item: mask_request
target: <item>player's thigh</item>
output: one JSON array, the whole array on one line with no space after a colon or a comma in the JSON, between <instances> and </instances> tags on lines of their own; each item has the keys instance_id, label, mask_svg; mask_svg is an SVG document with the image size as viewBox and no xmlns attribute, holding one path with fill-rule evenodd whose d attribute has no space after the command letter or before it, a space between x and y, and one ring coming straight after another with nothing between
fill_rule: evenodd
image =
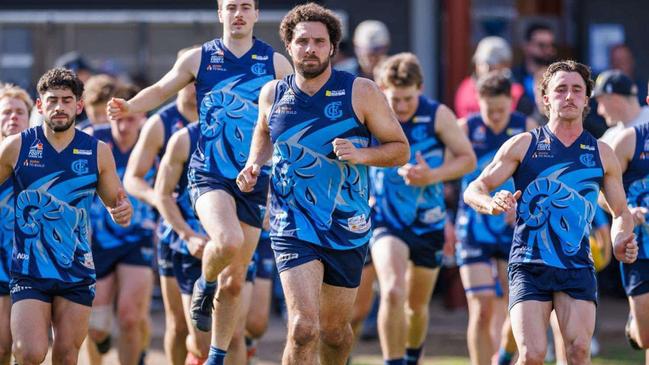
<instances>
[{"instance_id":1,"label":"player's thigh","mask_svg":"<svg viewBox=\"0 0 649 365\"><path fill-rule=\"evenodd\" d=\"M321 330L326 333L332 333L335 331L341 331L346 330L346 327L351 321L353 313L353 307L356 296L357 288L351 288L322 284L320 306L320 322Z\"/></svg>"},{"instance_id":2,"label":"player's thigh","mask_svg":"<svg viewBox=\"0 0 649 365\"><path fill-rule=\"evenodd\" d=\"M538 352L545 351L547 344L547 329L552 308L552 301L547 301L526 300L515 303L510 310L510 318L512 328L516 342L520 348L532 349Z\"/></svg>"},{"instance_id":3,"label":"player's thigh","mask_svg":"<svg viewBox=\"0 0 649 365\"><path fill-rule=\"evenodd\" d=\"M272 284L272 280L257 277L253 284L251 304L248 313L248 322L262 323L264 327L268 320L270 309L271 296Z\"/></svg>"},{"instance_id":4,"label":"player's thigh","mask_svg":"<svg viewBox=\"0 0 649 365\"><path fill-rule=\"evenodd\" d=\"M153 279L153 272L151 268L147 266L143 266L120 264L117 269L117 280L118 284L117 293L117 301L118 315L121 320L124 316L129 317L133 316L140 317L145 315L152 291Z\"/></svg>"},{"instance_id":5,"label":"player's thigh","mask_svg":"<svg viewBox=\"0 0 649 365\"><path fill-rule=\"evenodd\" d=\"M641 333L648 333L645 336L649 335L649 293L629 297L629 301L631 313L635 320L638 328Z\"/></svg>"},{"instance_id":6,"label":"player's thigh","mask_svg":"<svg viewBox=\"0 0 649 365\"><path fill-rule=\"evenodd\" d=\"M554 307L560 329L566 344L571 343L576 340L590 340L594 331L596 314L596 306L594 302L585 300L576 299L563 292L556 292L554 295Z\"/></svg>"},{"instance_id":7,"label":"player's thigh","mask_svg":"<svg viewBox=\"0 0 649 365\"><path fill-rule=\"evenodd\" d=\"M407 304L410 309L416 312L426 310L434 289L437 279L439 271L439 268L431 268L411 265L407 272L406 279L408 291L408 299Z\"/></svg>"},{"instance_id":8,"label":"player's thigh","mask_svg":"<svg viewBox=\"0 0 649 365\"><path fill-rule=\"evenodd\" d=\"M181 294L178 283L176 278L172 276L160 276L160 283L164 305L165 313L165 317L169 318L173 318L174 322L179 323L184 323L184 312Z\"/></svg>"},{"instance_id":9,"label":"player's thigh","mask_svg":"<svg viewBox=\"0 0 649 365\"><path fill-rule=\"evenodd\" d=\"M91 307L73 302L62 297L55 297L52 308L53 315L52 318L52 324L54 335L54 348L58 351L65 351L73 346L77 349L81 347L83 341L87 334L89 319L91 311Z\"/></svg>"},{"instance_id":10,"label":"player's thigh","mask_svg":"<svg viewBox=\"0 0 649 365\"><path fill-rule=\"evenodd\" d=\"M101 306L112 305L115 297L116 291L116 279L117 277L116 272L114 272L100 279L97 279L95 286L95 296L93 302L93 307Z\"/></svg>"},{"instance_id":11,"label":"player's thigh","mask_svg":"<svg viewBox=\"0 0 649 365\"><path fill-rule=\"evenodd\" d=\"M226 241L230 238L241 240L243 235L239 229L239 221L237 217L236 204L234 198L224 190L217 189L206 192L197 198L195 205L195 209L203 227L211 239L219 241L225 240ZM224 244L229 242L220 242Z\"/></svg>"},{"instance_id":12,"label":"player's thigh","mask_svg":"<svg viewBox=\"0 0 649 365\"><path fill-rule=\"evenodd\" d=\"M508 274L508 262L500 259L495 259L495 263L497 271L496 276L499 283L503 292L503 296L507 301L509 293Z\"/></svg>"},{"instance_id":13,"label":"player's thigh","mask_svg":"<svg viewBox=\"0 0 649 365\"><path fill-rule=\"evenodd\" d=\"M12 340L11 337L10 319L11 315L11 299L9 295L0 296L0 345L8 349L11 345Z\"/></svg>"},{"instance_id":14,"label":"player's thigh","mask_svg":"<svg viewBox=\"0 0 649 365\"><path fill-rule=\"evenodd\" d=\"M12 304L11 309L11 319L10 317L11 333L13 338L14 348L27 349L35 349L40 352L47 352L49 332L52 319L52 304L38 300L32 299L24 299Z\"/></svg>"},{"instance_id":15,"label":"player's thigh","mask_svg":"<svg viewBox=\"0 0 649 365\"><path fill-rule=\"evenodd\" d=\"M376 271L372 262L364 266L362 270L360 285L357 289L357 294L354 307L354 321L359 321L365 318L371 309L374 297L374 290L373 285L376 278Z\"/></svg>"},{"instance_id":16,"label":"player's thigh","mask_svg":"<svg viewBox=\"0 0 649 365\"><path fill-rule=\"evenodd\" d=\"M493 266L492 262L475 262L460 266L460 274L463 286L468 297L487 294L488 295L495 295L496 286L496 282L494 277Z\"/></svg>"},{"instance_id":17,"label":"player's thigh","mask_svg":"<svg viewBox=\"0 0 649 365\"><path fill-rule=\"evenodd\" d=\"M312 260L297 266L281 271L280 278L285 297L289 318L289 327L294 320L303 318L309 321L315 321L317 324L320 301L320 294L323 281L324 271L324 266L319 260Z\"/></svg>"},{"instance_id":18,"label":"player's thigh","mask_svg":"<svg viewBox=\"0 0 649 365\"><path fill-rule=\"evenodd\" d=\"M405 277L409 264L409 249L405 242L398 238L392 235L384 235L375 240L372 244L371 248L372 260L375 266L381 269L376 271L382 293L388 290L396 290L400 289L405 291Z\"/></svg>"}]
</instances>

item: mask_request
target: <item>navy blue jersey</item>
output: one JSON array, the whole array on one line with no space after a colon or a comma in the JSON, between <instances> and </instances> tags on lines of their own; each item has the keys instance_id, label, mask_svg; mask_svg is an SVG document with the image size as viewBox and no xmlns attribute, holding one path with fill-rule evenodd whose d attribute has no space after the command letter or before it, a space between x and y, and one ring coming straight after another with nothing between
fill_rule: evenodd
<instances>
[{"instance_id":1,"label":"navy blue jersey","mask_svg":"<svg viewBox=\"0 0 649 365\"><path fill-rule=\"evenodd\" d=\"M123 245L144 242L152 242L155 218L152 207L145 203L129 195L128 197L133 208L133 214L131 219L131 223L128 227L124 227L114 222L112 218L99 199L95 199L91 210L92 224L92 244L104 249L109 249L118 247ZM121 151L114 140L109 125L101 125L94 128L94 136L108 145L112 151L115 161L118 177L123 181L125 171L132 149L125 151ZM151 185L153 181L154 171L152 168L145 176L145 180Z\"/></svg>"},{"instance_id":2,"label":"navy blue jersey","mask_svg":"<svg viewBox=\"0 0 649 365\"><path fill-rule=\"evenodd\" d=\"M44 134L42 127L33 127L21 133L21 147L19 156L13 172L15 221L14 228L15 238L10 272L35 278L54 279L66 282L78 282L95 278L95 273L89 238L89 215L90 207L95 195L98 179L97 152L97 140L76 129L74 138L66 148L58 152L51 146Z\"/></svg>"},{"instance_id":3,"label":"navy blue jersey","mask_svg":"<svg viewBox=\"0 0 649 365\"><path fill-rule=\"evenodd\" d=\"M592 267L593 263L590 254L589 236L592 222L596 211L597 199L604 173L596 139L585 130L568 148L545 125L530 132L532 140L524 158L513 175L516 190L522 191L522 195L518 203L517 219L510 258L510 263L535 263L563 269Z\"/></svg>"},{"instance_id":4,"label":"navy blue jersey","mask_svg":"<svg viewBox=\"0 0 649 365\"><path fill-rule=\"evenodd\" d=\"M196 232L202 234L206 234L194 210L190 199L190 195L188 189L188 180L187 176L189 159L183 169L180 179L176 188L176 202L184 219L191 228ZM172 250L185 254L189 254L187 247L186 242L180 238L173 230L170 224L162 219L159 229L163 232L163 236L170 235L170 239L165 241L169 242ZM200 134L200 128L198 123L191 123L186 128L190 139L189 152L189 157L195 151Z\"/></svg>"},{"instance_id":5,"label":"navy blue jersey","mask_svg":"<svg viewBox=\"0 0 649 365\"><path fill-rule=\"evenodd\" d=\"M195 82L201 134L196 152L192 156L191 167L200 172L233 180L244 166L248 157L254 128L258 114L258 98L262 86L275 78L273 60L274 50L264 42L254 38L252 48L245 54L238 58L227 49L220 38L203 44L200 65ZM268 175L268 168L264 168L261 173Z\"/></svg>"},{"instance_id":6,"label":"navy blue jersey","mask_svg":"<svg viewBox=\"0 0 649 365\"><path fill-rule=\"evenodd\" d=\"M468 136L477 158L477 166L474 171L464 176L461 181L461 191L464 192L470 183L476 179L491 162L499 148L511 137L517 134L525 132L526 128L526 116L515 111L511 115L507 125L500 133L495 134L493 130L486 125L480 114L474 114L467 119L467 128ZM505 215L496 216L477 213L460 198L459 205L459 211L457 217L457 229L459 241L475 244L496 244L511 243L513 232L513 228L505 222ZM506 190L514 192L514 182L512 177L494 190L492 195L501 190Z\"/></svg>"},{"instance_id":7,"label":"navy blue jersey","mask_svg":"<svg viewBox=\"0 0 649 365\"><path fill-rule=\"evenodd\" d=\"M292 237L318 245L339 250L353 249L367 243L371 233L370 209L368 203L368 166L352 164L338 160L333 150L332 142L336 137L351 140L358 149L369 146L370 133L357 117L352 109L352 87L355 77L345 72L333 70L330 78L316 94L310 96L298 89L293 74L278 82L275 92L275 98L269 116L270 137L274 145L272 161L271 190L271 237Z\"/></svg>"},{"instance_id":8,"label":"navy blue jersey","mask_svg":"<svg viewBox=\"0 0 649 365\"><path fill-rule=\"evenodd\" d=\"M14 241L14 206L13 183L11 178L8 178L4 183L0 184L0 282L8 282L10 278L11 254Z\"/></svg>"},{"instance_id":9,"label":"navy blue jersey","mask_svg":"<svg viewBox=\"0 0 649 365\"><path fill-rule=\"evenodd\" d=\"M645 207L649 209L649 123L645 123L634 127L636 138L635 150L633 156L628 165L627 169L623 175L623 180L624 188L627 194L627 204L631 207ZM635 232L639 248L638 259L649 259L649 214L646 214L644 223L635 227Z\"/></svg>"},{"instance_id":10,"label":"navy blue jersey","mask_svg":"<svg viewBox=\"0 0 649 365\"><path fill-rule=\"evenodd\" d=\"M167 144L171 136L177 131L191 123L182 115L178 109L176 101L174 101L166 105L156 113L161 119L164 131L163 142L162 146L158 154L158 158L161 159L165 152Z\"/></svg>"},{"instance_id":11,"label":"navy blue jersey","mask_svg":"<svg viewBox=\"0 0 649 365\"><path fill-rule=\"evenodd\" d=\"M374 223L386 224L395 229L409 228L415 234L420 235L434 231L443 229L445 221L446 212L444 200L443 183L439 182L422 187L406 185L404 178L398 175L398 167L371 167L370 172L372 189L371 194L375 199L375 203L373 207L373 217ZM440 103L420 95L417 110L411 119L400 124L410 144L411 157L409 163L417 164L416 153L420 152L430 167L435 168L443 164L445 144L438 138L435 128L436 114Z\"/></svg>"}]
</instances>

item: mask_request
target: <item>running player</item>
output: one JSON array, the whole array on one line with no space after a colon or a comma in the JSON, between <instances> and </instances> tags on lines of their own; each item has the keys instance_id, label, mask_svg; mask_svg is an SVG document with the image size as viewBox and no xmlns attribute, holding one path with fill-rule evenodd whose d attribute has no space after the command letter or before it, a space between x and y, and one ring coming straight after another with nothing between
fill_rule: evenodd
<instances>
[{"instance_id":1,"label":"running player","mask_svg":"<svg viewBox=\"0 0 649 365\"><path fill-rule=\"evenodd\" d=\"M592 86L589 67L573 61L562 61L550 65L543 78L542 87L543 100L549 120L548 124L535 130L512 137L503 145L481 175L469 185L464 194L464 201L480 213L498 215L517 209L517 218L509 264L510 312L512 327L518 348L520 364L543 364L547 345L546 332L551 311L555 310L565 343L569 363L581 364L590 362L589 346L595 322L596 280L590 254L588 238L599 190L603 192L613 215L612 233L613 253L617 259L626 263L634 263L638 250L633 231L633 219L626 205L619 164L612 150L583 129L583 118L588 112L588 101ZM490 192L514 176L515 193L502 189L491 197Z\"/></svg>"},{"instance_id":2,"label":"running player","mask_svg":"<svg viewBox=\"0 0 649 365\"><path fill-rule=\"evenodd\" d=\"M170 139L160 164L155 186L156 206L164 219L161 225L161 230L164 234L163 238L170 244L172 272L175 276L176 286L180 290L183 315L188 331L185 342L187 347L189 363L206 359L208 354L210 342L210 333L196 330L191 324L190 315L190 300L194 284L200 275L203 250L207 242L207 237L192 207L187 186L187 171L190 158L196 147L200 131L198 123L193 123L173 134Z\"/></svg>"},{"instance_id":3,"label":"running player","mask_svg":"<svg viewBox=\"0 0 649 365\"><path fill-rule=\"evenodd\" d=\"M96 295L91 313L89 337L98 345L99 355L103 355L108 348L106 341L112 330L113 311L115 310L120 331L118 349L120 364L137 364L147 340L148 330L148 312L153 282L153 236L155 225L153 211L151 207L129 196L134 212L131 224L127 227L118 227L106 215L97 200L93 203L91 212L92 224L92 251L95 262L97 281ZM146 117L144 113L136 113L93 128L93 136L108 145L112 151L119 177L123 178L127 163L138 138L140 129ZM127 97L135 95L137 91L133 85L119 85L115 91L115 97ZM91 348L91 362L100 363L99 356L93 356ZM150 169L147 179L152 180L154 171Z\"/></svg>"},{"instance_id":4,"label":"running player","mask_svg":"<svg viewBox=\"0 0 649 365\"><path fill-rule=\"evenodd\" d=\"M401 167L370 168L372 195L375 201L372 211L374 230L371 243L372 260L375 265L380 287L381 296L378 319L379 334L385 365L401 364L405 361L409 365L418 363L428 326L428 306L435 284L441 261L446 216L443 192L443 181L456 179L471 171L475 166L476 160L469 141L458 126L454 115L449 108L422 95L423 75L417 57L410 53L401 53L387 59L381 66L377 82L397 117L410 144L411 156L409 163ZM447 147L453 156L445 158L444 151Z\"/></svg>"},{"instance_id":5,"label":"running player","mask_svg":"<svg viewBox=\"0 0 649 365\"><path fill-rule=\"evenodd\" d=\"M293 71L289 62L265 43L253 37L253 28L259 16L258 0L218 0L218 18L223 24L223 38L208 41L202 47L184 53L171 70L155 84L145 89L130 101L115 99L108 103L109 118L118 118L126 114L151 110L193 81L196 85L201 131L197 151L193 155L189 174L192 199L198 215L210 239L204 251L202 274L196 285L199 289L193 291L192 310L192 323L201 330L207 331L212 327L211 313L214 302L216 325L212 351L219 364L224 357L234 331L236 314L247 268L257 243L267 197L268 171L263 172L267 183L260 184L254 193L242 194L235 186L236 175L243 167L248 156L252 132L257 116L259 91L262 85L274 78L280 78ZM216 282L222 272L219 289L217 294ZM219 300L212 301L216 294Z\"/></svg>"},{"instance_id":6,"label":"running player","mask_svg":"<svg viewBox=\"0 0 649 365\"><path fill-rule=\"evenodd\" d=\"M614 150L620 162L625 190L627 194L627 202L636 223L635 232L640 245L638 260L634 263L621 263L622 280L630 305L630 313L625 333L629 342L634 349L645 349L645 363L649 365L649 313L646 308L649 303L649 123L645 123L638 126L626 129L619 134L613 143Z\"/></svg>"},{"instance_id":7,"label":"running player","mask_svg":"<svg viewBox=\"0 0 649 365\"><path fill-rule=\"evenodd\" d=\"M509 340L510 327L507 318L502 329L497 329L498 338L492 338L491 331L498 312L505 311L506 307L497 299L500 289L505 299L508 295L506 267L512 240L514 217L492 216L479 214L460 200L456 223L457 236L459 243L457 249L458 264L468 303L469 319L467 334L468 349L472 365L488 365L499 343L502 343L502 363L509 364L515 345L512 337L509 351L504 350ZM534 128L536 123L517 112L511 112L511 82L505 74L496 71L487 74L477 81L479 113L459 120L460 126L469 139L478 160L477 168L461 180L463 192L470 182L476 179L493 158L498 148L510 137ZM510 178L499 190L506 189L513 192L513 182ZM501 332L506 335L500 339Z\"/></svg>"},{"instance_id":8,"label":"running player","mask_svg":"<svg viewBox=\"0 0 649 365\"><path fill-rule=\"evenodd\" d=\"M9 365L11 357L11 347L12 343L10 326L11 300L9 296L9 287L12 246L14 242L14 205L13 184L12 180L8 179L0 185L0 307L0 365ZM20 133L29 127L29 114L33 106L33 101L26 91L16 86L10 85L0 85L0 142L10 136Z\"/></svg>"},{"instance_id":9,"label":"running player","mask_svg":"<svg viewBox=\"0 0 649 365\"><path fill-rule=\"evenodd\" d=\"M167 143L172 134L186 126L192 121L198 120L195 88L194 84L189 84L178 92L177 98L148 119L144 125L127 165L124 180L124 185L128 193L143 202L151 206L155 206L155 195L152 187L145 178L147 174L155 164L161 160L166 148ZM165 310L165 324L164 347L167 360L173 365L182 365L185 361L187 353L185 342L188 332L183 311L181 296L173 270L172 253L169 240L175 238L168 226L160 222L158 234L158 242L157 261L161 287ZM184 48L178 52L177 59L187 52L196 47Z\"/></svg>"},{"instance_id":10,"label":"running player","mask_svg":"<svg viewBox=\"0 0 649 365\"><path fill-rule=\"evenodd\" d=\"M341 23L332 12L314 3L294 7L281 22L280 35L294 63L296 74L279 81L266 84L260 93L260 111L248 162L237 178L237 183L243 192L251 191L266 183L261 168L272 157L271 199L270 212L272 246L286 299L288 314L288 337L283 359L284 364L314 364L319 350L321 363L343 364L348 357L352 342L351 313L371 231L370 209L368 203L368 165L389 166L406 164L409 157L408 142L384 97L374 82L331 69L330 59L336 53L341 36ZM374 135L380 144L369 148L370 135Z\"/></svg>"},{"instance_id":11,"label":"running player","mask_svg":"<svg viewBox=\"0 0 649 365\"><path fill-rule=\"evenodd\" d=\"M10 291L12 299L11 327L14 355L19 364L40 364L46 359L51 325L54 335L52 362L57 363L76 364L79 349L87 333L95 285L95 273L89 237L89 210L96 191L101 198L115 222L124 226L129 225L132 210L115 170L114 160L108 146L74 128L75 118L83 108L83 85L74 73L66 69L56 68L45 73L37 83L38 98L35 106L44 118L44 124L6 138L0 146L0 182L4 181L11 176L14 182L15 238L12 257Z\"/></svg>"}]
</instances>

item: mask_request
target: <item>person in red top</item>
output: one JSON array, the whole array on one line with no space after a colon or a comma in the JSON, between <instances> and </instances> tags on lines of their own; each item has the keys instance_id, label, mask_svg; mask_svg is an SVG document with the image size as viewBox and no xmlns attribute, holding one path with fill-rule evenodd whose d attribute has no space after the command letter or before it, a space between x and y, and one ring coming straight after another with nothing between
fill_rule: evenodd
<instances>
[{"instance_id":1,"label":"person in red top","mask_svg":"<svg viewBox=\"0 0 649 365\"><path fill-rule=\"evenodd\" d=\"M475 66L474 73L463 80L460 84L455 94L454 105L455 112L458 118L463 118L471 114L480 112L477 93L476 80L491 71L498 70L507 70L511 67L512 57L512 53L511 48L505 39L495 36L490 36L484 38L479 42L473 57L473 62ZM533 110L533 102L527 99L522 99L525 90L521 84L513 82L511 90L512 102L512 111L517 110L528 116Z\"/></svg>"}]
</instances>

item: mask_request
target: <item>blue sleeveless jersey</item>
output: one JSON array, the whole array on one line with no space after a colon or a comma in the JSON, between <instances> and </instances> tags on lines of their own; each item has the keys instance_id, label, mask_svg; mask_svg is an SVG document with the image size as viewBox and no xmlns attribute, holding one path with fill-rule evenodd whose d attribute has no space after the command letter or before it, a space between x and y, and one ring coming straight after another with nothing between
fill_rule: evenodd
<instances>
[{"instance_id":1,"label":"blue sleeveless jersey","mask_svg":"<svg viewBox=\"0 0 649 365\"><path fill-rule=\"evenodd\" d=\"M152 242L155 220L153 210L149 205L129 195L128 197L133 208L133 212L131 223L128 227L123 227L114 222L112 218L99 199L95 199L91 209L92 227L92 244L102 249L110 249L119 247L123 245L132 244L143 242L147 243ZM122 182L128 161L131 154L132 149L125 152L121 151L114 141L111 133L111 129L109 125L96 126L94 132L94 136L108 145L112 151L116 164L117 174ZM152 168L145 176L145 180L152 185L153 179L154 171Z\"/></svg>"},{"instance_id":2,"label":"blue sleeveless jersey","mask_svg":"<svg viewBox=\"0 0 649 365\"><path fill-rule=\"evenodd\" d=\"M627 194L627 204L631 207L645 207L649 209L649 123L645 123L634 127L636 138L635 150L633 156L623 176L623 182L625 190ZM638 259L649 259L649 213L645 217L645 223L635 227L636 238L639 246Z\"/></svg>"},{"instance_id":3,"label":"blue sleeveless jersey","mask_svg":"<svg viewBox=\"0 0 649 365\"><path fill-rule=\"evenodd\" d=\"M187 176L189 160L185 165L176 189L176 202L184 219L195 232L203 234L205 233L195 212L192 205L188 189L188 180ZM159 226L159 237L170 243L171 249L184 254L189 255L186 242L179 237L173 230L170 224L163 220ZM186 128L188 132L190 140L189 153L190 157L196 148L200 133L200 128L198 123L191 123Z\"/></svg>"},{"instance_id":4,"label":"blue sleeveless jersey","mask_svg":"<svg viewBox=\"0 0 649 365\"><path fill-rule=\"evenodd\" d=\"M254 128L258 114L258 98L262 86L275 78L273 62L274 49L263 42L254 38L252 48L239 59L225 47L220 38L205 43L202 47L201 61L195 82L201 134L196 152L193 154L190 167L196 171L233 180L244 166L248 157ZM268 167L261 171L268 177Z\"/></svg>"},{"instance_id":5,"label":"blue sleeveless jersey","mask_svg":"<svg viewBox=\"0 0 649 365\"><path fill-rule=\"evenodd\" d=\"M372 195L376 200L372 210L374 223L379 225L386 224L392 228L398 230L406 228L419 235L443 229L445 221L445 208L443 186L441 182L422 187L406 185L405 181L398 173L399 167L370 167ZM420 152L431 168L435 168L443 164L445 144L439 140L435 131L435 119L439 103L420 95L417 109L412 118L401 125L410 144L411 156L409 163L417 165L416 152Z\"/></svg>"},{"instance_id":6,"label":"blue sleeveless jersey","mask_svg":"<svg viewBox=\"0 0 649 365\"><path fill-rule=\"evenodd\" d=\"M480 114L474 114L467 119L467 128L468 136L477 158L477 166L474 171L464 176L461 181L461 191L464 192L470 183L476 179L493 159L498 150L509 138L526 130L526 116L517 112L511 114L507 125L500 133L496 134L485 123ZM511 244L513 232L513 228L505 222L505 215L494 216L478 213L460 199L456 225L459 240L463 242L481 245L500 244ZM514 192L514 182L512 177L494 190L492 195L501 190L506 190Z\"/></svg>"},{"instance_id":7,"label":"blue sleeveless jersey","mask_svg":"<svg viewBox=\"0 0 649 365\"><path fill-rule=\"evenodd\" d=\"M191 123L180 112L175 101L166 105L157 112L162 122L164 131L163 144L158 154L158 158L161 159L165 152L167 144L171 136L177 131Z\"/></svg>"},{"instance_id":8,"label":"blue sleeveless jersey","mask_svg":"<svg viewBox=\"0 0 649 365\"><path fill-rule=\"evenodd\" d=\"M97 140L76 129L73 140L63 151L57 152L46 139L42 127L33 127L21 133L21 147L19 156L13 172L15 222L14 227L15 237L11 270L12 274L24 275L32 278L53 279L73 283L95 278L94 265L89 240L89 212L96 190L98 179L97 154Z\"/></svg>"},{"instance_id":9,"label":"blue sleeveless jersey","mask_svg":"<svg viewBox=\"0 0 649 365\"><path fill-rule=\"evenodd\" d=\"M0 282L9 282L10 278L11 254L14 241L14 206L13 183L11 178L8 178L4 183L0 184Z\"/></svg>"},{"instance_id":10,"label":"blue sleeveless jersey","mask_svg":"<svg viewBox=\"0 0 649 365\"><path fill-rule=\"evenodd\" d=\"M531 131L532 139L530 146L523 160L513 175L516 189L521 191L522 195L518 202L517 219L510 258L510 263L534 263L564 269L593 267L590 255L589 235L597 204L597 198L604 173L596 139L585 130L570 147L564 146L546 126Z\"/></svg>"},{"instance_id":11,"label":"blue sleeveless jersey","mask_svg":"<svg viewBox=\"0 0 649 365\"><path fill-rule=\"evenodd\" d=\"M369 146L370 134L366 127L357 119L352 107L352 87L355 77L345 72L333 70L330 78L316 94L309 96L298 88L292 75L278 82L275 92L275 98L269 116L270 137L273 143L271 186L271 237L293 238L329 248L340 250L352 249L367 244L371 233L370 209L368 203L368 166L351 164L338 160L333 151L332 141L337 137L351 140L358 149Z\"/></svg>"}]
</instances>

